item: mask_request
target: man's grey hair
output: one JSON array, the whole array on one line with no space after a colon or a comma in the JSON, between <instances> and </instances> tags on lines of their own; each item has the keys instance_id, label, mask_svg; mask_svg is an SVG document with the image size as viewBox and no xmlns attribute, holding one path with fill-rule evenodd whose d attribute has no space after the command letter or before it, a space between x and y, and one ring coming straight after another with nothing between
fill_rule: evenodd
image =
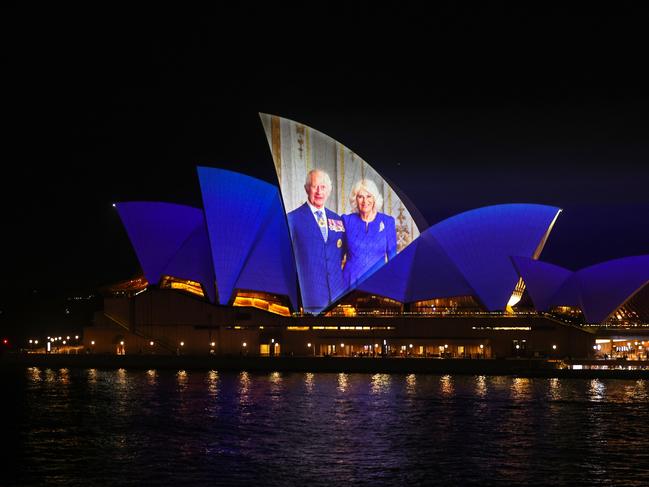
<instances>
[{"instance_id":1,"label":"man's grey hair","mask_svg":"<svg viewBox=\"0 0 649 487\"><path fill-rule=\"evenodd\" d=\"M312 174L317 173L322 173L324 178L325 183L328 187L330 191L332 189L332 185L331 180L327 172L321 169L316 168L309 171L306 176L305 183L305 189L307 189L311 184L311 178Z\"/></svg>"}]
</instances>

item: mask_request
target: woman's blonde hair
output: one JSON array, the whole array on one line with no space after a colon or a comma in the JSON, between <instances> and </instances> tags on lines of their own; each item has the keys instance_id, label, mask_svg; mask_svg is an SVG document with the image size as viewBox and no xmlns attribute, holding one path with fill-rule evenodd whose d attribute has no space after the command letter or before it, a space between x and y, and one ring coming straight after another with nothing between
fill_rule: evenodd
<instances>
[{"instance_id":1,"label":"woman's blonde hair","mask_svg":"<svg viewBox=\"0 0 649 487\"><path fill-rule=\"evenodd\" d=\"M372 180L366 179L362 179L355 183L352 188L349 199L352 212L358 212L356 197L359 191L363 189L369 193L374 197L375 204L374 205L374 211L377 212L382 208L383 202L383 198L378 189L376 185Z\"/></svg>"}]
</instances>

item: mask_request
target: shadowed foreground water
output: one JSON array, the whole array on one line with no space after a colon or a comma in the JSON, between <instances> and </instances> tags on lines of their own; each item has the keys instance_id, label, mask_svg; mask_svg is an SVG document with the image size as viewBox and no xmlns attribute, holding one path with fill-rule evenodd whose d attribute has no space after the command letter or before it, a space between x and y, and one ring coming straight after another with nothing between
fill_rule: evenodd
<instances>
[{"instance_id":1,"label":"shadowed foreground water","mask_svg":"<svg viewBox=\"0 0 649 487\"><path fill-rule=\"evenodd\" d=\"M507 377L361 374L289 373L254 374L250 373L188 372L31 368L1 373L3 396L13 409L2 441L12 449L2 484L41 485L217 485L221 484L306 485L425 483L480 484L485 482L587 485L596 484L649 485L649 385L648 381L556 379L531 379Z\"/></svg>"}]
</instances>

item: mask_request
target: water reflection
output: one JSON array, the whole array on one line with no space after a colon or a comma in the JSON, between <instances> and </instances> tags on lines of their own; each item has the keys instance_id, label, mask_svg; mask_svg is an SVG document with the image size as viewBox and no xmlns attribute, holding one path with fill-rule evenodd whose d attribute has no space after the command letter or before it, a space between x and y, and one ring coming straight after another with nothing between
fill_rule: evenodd
<instances>
[{"instance_id":1,"label":"water reflection","mask_svg":"<svg viewBox=\"0 0 649 487\"><path fill-rule=\"evenodd\" d=\"M117 369L116 382L121 386L125 386L127 383L127 374L126 369L122 368Z\"/></svg>"},{"instance_id":2,"label":"water reflection","mask_svg":"<svg viewBox=\"0 0 649 487\"><path fill-rule=\"evenodd\" d=\"M597 379L592 379L589 384L589 396L591 401L601 401L605 399L606 388L604 384L601 380Z\"/></svg>"},{"instance_id":3,"label":"water reflection","mask_svg":"<svg viewBox=\"0 0 649 487\"><path fill-rule=\"evenodd\" d=\"M338 376L338 388L337 388L340 393L345 393L347 389L347 374L343 373L339 373Z\"/></svg>"},{"instance_id":4,"label":"water reflection","mask_svg":"<svg viewBox=\"0 0 649 487\"><path fill-rule=\"evenodd\" d=\"M98 380L97 379L97 370L93 368L87 370L87 380L89 384L96 385Z\"/></svg>"},{"instance_id":5,"label":"water reflection","mask_svg":"<svg viewBox=\"0 0 649 487\"><path fill-rule=\"evenodd\" d=\"M45 382L50 383L50 384L56 382L56 374L53 370L49 368L45 370Z\"/></svg>"},{"instance_id":6,"label":"water reflection","mask_svg":"<svg viewBox=\"0 0 649 487\"><path fill-rule=\"evenodd\" d=\"M304 382L306 390L309 394L313 392L314 386L314 374L310 372L306 372Z\"/></svg>"},{"instance_id":7,"label":"water reflection","mask_svg":"<svg viewBox=\"0 0 649 487\"><path fill-rule=\"evenodd\" d=\"M387 393L390 387L391 383L391 374L373 374L371 381L371 390L372 394L382 394Z\"/></svg>"},{"instance_id":8,"label":"water reflection","mask_svg":"<svg viewBox=\"0 0 649 487\"><path fill-rule=\"evenodd\" d=\"M251 381L249 373L245 371L239 372L238 389L239 403L243 406L250 404L250 387Z\"/></svg>"},{"instance_id":9,"label":"water reflection","mask_svg":"<svg viewBox=\"0 0 649 487\"><path fill-rule=\"evenodd\" d=\"M440 378L440 389L443 396L448 397L452 396L454 391L453 383L451 375L445 375Z\"/></svg>"},{"instance_id":10,"label":"water reflection","mask_svg":"<svg viewBox=\"0 0 649 487\"><path fill-rule=\"evenodd\" d=\"M511 391L512 398L517 401L522 401L530 399L531 387L531 380L528 378L515 377L512 382Z\"/></svg>"},{"instance_id":11,"label":"water reflection","mask_svg":"<svg viewBox=\"0 0 649 487\"><path fill-rule=\"evenodd\" d=\"M417 382L415 374L409 374L406 378L406 392L408 395L412 395L416 394L416 388Z\"/></svg>"},{"instance_id":12,"label":"water reflection","mask_svg":"<svg viewBox=\"0 0 649 487\"><path fill-rule=\"evenodd\" d=\"M37 367L31 367L27 369L27 371L29 378L32 382L40 382L41 380L41 370Z\"/></svg>"},{"instance_id":13,"label":"water reflection","mask_svg":"<svg viewBox=\"0 0 649 487\"><path fill-rule=\"evenodd\" d=\"M477 376L475 382L475 392L478 397L483 398L487 395L487 390L486 377L481 375L482 376Z\"/></svg>"},{"instance_id":14,"label":"water reflection","mask_svg":"<svg viewBox=\"0 0 649 487\"><path fill-rule=\"evenodd\" d=\"M283 387L283 382L282 375L278 372L274 372L270 374L270 394L271 398L275 401L280 401L282 397Z\"/></svg>"},{"instance_id":15,"label":"water reflection","mask_svg":"<svg viewBox=\"0 0 649 487\"><path fill-rule=\"evenodd\" d=\"M188 381L188 375L186 371L184 370L179 370L176 374L177 383L179 387L179 390L183 390L186 388Z\"/></svg>"},{"instance_id":16,"label":"water reflection","mask_svg":"<svg viewBox=\"0 0 649 487\"><path fill-rule=\"evenodd\" d=\"M562 399L561 392L561 386L559 378L549 378L548 381L549 399L554 401Z\"/></svg>"},{"instance_id":17,"label":"water reflection","mask_svg":"<svg viewBox=\"0 0 649 487\"><path fill-rule=\"evenodd\" d=\"M613 485L624 479L627 485L649 485L649 473L644 466L649 448L649 412L646 407L648 382L644 380L523 379L510 377L365 374L191 372L76 369L58 370L30 368L21 370L12 380L24 386L14 393L22 411L15 419L21 451L20 470L29 477L14 485L114 485L116 469L134 485L161 485L182 471L181 483L192 485L344 485L429 484L469 485L528 484L540 479L551 485Z\"/></svg>"},{"instance_id":18,"label":"water reflection","mask_svg":"<svg viewBox=\"0 0 649 487\"><path fill-rule=\"evenodd\" d=\"M61 368L59 371L59 379L58 377L59 382L63 385L68 385L70 382L70 373L69 369L65 368Z\"/></svg>"},{"instance_id":19,"label":"water reflection","mask_svg":"<svg viewBox=\"0 0 649 487\"><path fill-rule=\"evenodd\" d=\"M208 395L212 398L216 398L218 395L218 383L219 377L218 372L212 370L208 372L206 377L206 381L208 388Z\"/></svg>"}]
</instances>

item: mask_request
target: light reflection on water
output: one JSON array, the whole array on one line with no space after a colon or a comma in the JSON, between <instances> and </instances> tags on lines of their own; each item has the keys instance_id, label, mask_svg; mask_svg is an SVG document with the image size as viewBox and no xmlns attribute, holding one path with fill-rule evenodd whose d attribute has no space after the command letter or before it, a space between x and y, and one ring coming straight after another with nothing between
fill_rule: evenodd
<instances>
[{"instance_id":1,"label":"light reflection on water","mask_svg":"<svg viewBox=\"0 0 649 487\"><path fill-rule=\"evenodd\" d=\"M205 484L323 485L357 483L368 485L443 483L475 485L499 483L591 484L649 485L649 452L649 388L646 380L592 380L410 374L240 373L213 371L99 370L31 368L2 376L4 390L12 390L16 401L14 428L7 437L17 446L13 449L16 485L41 484L133 485L177 483L190 485Z\"/></svg>"},{"instance_id":2,"label":"light reflection on water","mask_svg":"<svg viewBox=\"0 0 649 487\"><path fill-rule=\"evenodd\" d=\"M305 386L306 390L309 394L313 392L315 382L314 381L315 374L308 372L305 375L305 380L304 378Z\"/></svg>"},{"instance_id":3,"label":"light reflection on water","mask_svg":"<svg viewBox=\"0 0 649 487\"><path fill-rule=\"evenodd\" d=\"M452 397L454 390L453 381L451 376L447 374L440 378L440 384L442 395L446 397Z\"/></svg>"},{"instance_id":4,"label":"light reflection on water","mask_svg":"<svg viewBox=\"0 0 649 487\"><path fill-rule=\"evenodd\" d=\"M371 382L371 390L373 394L380 395L388 393L390 391L391 381L391 374L377 374L372 375Z\"/></svg>"},{"instance_id":5,"label":"light reflection on water","mask_svg":"<svg viewBox=\"0 0 649 487\"><path fill-rule=\"evenodd\" d=\"M487 392L486 377L481 375L482 376L477 376L475 380L476 380L475 392L476 396L480 398L484 398L486 396Z\"/></svg>"},{"instance_id":6,"label":"light reflection on water","mask_svg":"<svg viewBox=\"0 0 649 487\"><path fill-rule=\"evenodd\" d=\"M338 376L338 391L341 393L345 393L347 389L347 374L343 373L339 373Z\"/></svg>"}]
</instances>

